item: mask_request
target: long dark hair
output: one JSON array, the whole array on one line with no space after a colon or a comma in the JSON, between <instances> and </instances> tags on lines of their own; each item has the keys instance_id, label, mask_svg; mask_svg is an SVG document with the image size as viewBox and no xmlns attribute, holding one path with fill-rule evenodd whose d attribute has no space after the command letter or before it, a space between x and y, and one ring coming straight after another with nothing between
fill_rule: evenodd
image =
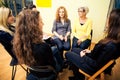
<instances>
[{"instance_id":1,"label":"long dark hair","mask_svg":"<svg viewBox=\"0 0 120 80\"><path fill-rule=\"evenodd\" d=\"M35 62L35 58L34 60L33 53L31 47L32 47L31 44L36 43L42 43L42 33L43 35L42 29L42 25L40 25L41 18L40 17L40 13L37 11L27 10L23 10L22 13L21 11L17 17L16 22L16 30L13 41L13 48L18 59L19 63L23 63L30 66L34 64Z\"/></svg>"},{"instance_id":2,"label":"long dark hair","mask_svg":"<svg viewBox=\"0 0 120 80\"><path fill-rule=\"evenodd\" d=\"M107 42L112 40L112 41L116 42L120 42L120 9L113 9L110 14L108 24L107 36L105 38L102 42Z\"/></svg>"}]
</instances>

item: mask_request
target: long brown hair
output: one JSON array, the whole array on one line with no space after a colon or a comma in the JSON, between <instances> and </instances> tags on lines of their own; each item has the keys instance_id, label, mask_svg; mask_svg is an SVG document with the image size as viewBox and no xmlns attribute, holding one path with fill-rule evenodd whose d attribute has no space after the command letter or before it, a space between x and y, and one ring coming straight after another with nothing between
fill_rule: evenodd
<instances>
[{"instance_id":1,"label":"long brown hair","mask_svg":"<svg viewBox=\"0 0 120 80\"><path fill-rule=\"evenodd\" d=\"M62 6L61 6L57 9L56 14L56 21L60 22L59 10L62 9L64 10L64 19L66 23L68 20L68 16L66 8Z\"/></svg>"},{"instance_id":2,"label":"long brown hair","mask_svg":"<svg viewBox=\"0 0 120 80\"><path fill-rule=\"evenodd\" d=\"M13 41L13 48L20 64L23 63L30 66L34 64L35 62L35 60L33 56L33 52L31 46L32 48L31 44L36 43L41 43L42 41L42 33L43 35L42 29L42 25L40 25L41 18L40 17L40 13L37 11L27 10L23 10L22 13L21 11L17 17L16 22L16 30Z\"/></svg>"},{"instance_id":3,"label":"long brown hair","mask_svg":"<svg viewBox=\"0 0 120 80\"><path fill-rule=\"evenodd\" d=\"M104 40L105 40L105 42L111 41L111 40L115 42L120 42L120 9L113 9L110 14L108 24L107 36L106 37ZM103 40L102 42L104 42Z\"/></svg>"}]
</instances>

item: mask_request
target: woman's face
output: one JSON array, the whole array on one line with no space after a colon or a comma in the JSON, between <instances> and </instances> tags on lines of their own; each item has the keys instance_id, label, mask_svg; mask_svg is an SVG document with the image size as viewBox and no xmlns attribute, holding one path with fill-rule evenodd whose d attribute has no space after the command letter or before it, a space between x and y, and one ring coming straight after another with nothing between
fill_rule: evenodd
<instances>
[{"instance_id":1,"label":"woman's face","mask_svg":"<svg viewBox=\"0 0 120 80\"><path fill-rule=\"evenodd\" d=\"M8 17L7 22L9 24L13 24L15 21L15 19L13 15L12 16L12 12Z\"/></svg>"},{"instance_id":2,"label":"woman's face","mask_svg":"<svg viewBox=\"0 0 120 80\"><path fill-rule=\"evenodd\" d=\"M65 9L61 9L60 8L59 13L60 18L64 18L65 11L63 10Z\"/></svg>"},{"instance_id":3,"label":"woman's face","mask_svg":"<svg viewBox=\"0 0 120 80\"><path fill-rule=\"evenodd\" d=\"M86 14L84 10L80 8L79 10L78 8L78 15L81 17L86 16Z\"/></svg>"}]
</instances>

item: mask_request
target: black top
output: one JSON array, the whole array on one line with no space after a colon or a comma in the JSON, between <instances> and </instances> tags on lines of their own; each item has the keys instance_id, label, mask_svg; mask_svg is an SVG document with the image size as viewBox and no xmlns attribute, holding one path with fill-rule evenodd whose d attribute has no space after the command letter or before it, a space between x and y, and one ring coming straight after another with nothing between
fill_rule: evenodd
<instances>
[{"instance_id":1,"label":"black top","mask_svg":"<svg viewBox=\"0 0 120 80\"><path fill-rule=\"evenodd\" d=\"M35 66L39 66L37 67L42 66L48 66L46 65L52 66L55 70L55 65L56 65L53 55L52 51L49 45L48 44L43 42L44 43L36 44L32 44L32 47L33 55L35 59L36 63L32 66L34 69ZM49 76L54 72L41 72L37 71L37 72L34 70L30 70L30 72L34 75L38 77L45 77Z\"/></svg>"},{"instance_id":2,"label":"black top","mask_svg":"<svg viewBox=\"0 0 120 80\"><path fill-rule=\"evenodd\" d=\"M33 66L39 66L52 65L54 68L55 62L53 56L52 50L51 50L50 46L46 43L42 42L44 43L36 44L32 44L32 48L34 59L35 57L36 64Z\"/></svg>"},{"instance_id":3,"label":"black top","mask_svg":"<svg viewBox=\"0 0 120 80\"><path fill-rule=\"evenodd\" d=\"M93 72L93 73L97 71L98 70L107 63L111 60L113 59L117 59L120 55L119 51L120 53L119 49L120 51L119 47L120 49L120 45L118 42L117 44L111 41L106 44L102 44L100 43L96 44L93 50L94 51L90 51L92 52L85 55L87 56L83 56L82 59L84 63L84 67L83 65L82 68L84 71L90 73L88 74L93 74L88 72Z\"/></svg>"},{"instance_id":4,"label":"black top","mask_svg":"<svg viewBox=\"0 0 120 80\"><path fill-rule=\"evenodd\" d=\"M0 42L11 56L12 58L16 59L16 57L13 52L12 50L13 46L11 42L13 38L14 37L7 32L0 30Z\"/></svg>"}]
</instances>

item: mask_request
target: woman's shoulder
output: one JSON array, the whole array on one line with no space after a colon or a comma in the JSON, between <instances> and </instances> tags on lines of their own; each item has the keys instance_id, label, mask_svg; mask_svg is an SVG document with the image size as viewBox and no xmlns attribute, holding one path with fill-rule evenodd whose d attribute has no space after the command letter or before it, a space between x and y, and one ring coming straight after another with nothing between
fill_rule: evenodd
<instances>
[{"instance_id":1,"label":"woman's shoulder","mask_svg":"<svg viewBox=\"0 0 120 80\"><path fill-rule=\"evenodd\" d=\"M112 41L107 41L109 42L99 42L98 45L105 46L103 47L112 48L110 49L116 48L117 45L118 44Z\"/></svg>"},{"instance_id":2,"label":"woman's shoulder","mask_svg":"<svg viewBox=\"0 0 120 80\"><path fill-rule=\"evenodd\" d=\"M34 44L36 43L32 44L35 48L36 47L46 48L50 47L46 42L41 42L43 43L38 43Z\"/></svg>"},{"instance_id":3,"label":"woman's shoulder","mask_svg":"<svg viewBox=\"0 0 120 80\"><path fill-rule=\"evenodd\" d=\"M0 36L5 36L3 37L7 36L11 36L8 32L1 30L0 31Z\"/></svg>"},{"instance_id":4,"label":"woman's shoulder","mask_svg":"<svg viewBox=\"0 0 120 80\"><path fill-rule=\"evenodd\" d=\"M92 22L92 19L91 18L87 18L88 23L89 22Z\"/></svg>"}]
</instances>

